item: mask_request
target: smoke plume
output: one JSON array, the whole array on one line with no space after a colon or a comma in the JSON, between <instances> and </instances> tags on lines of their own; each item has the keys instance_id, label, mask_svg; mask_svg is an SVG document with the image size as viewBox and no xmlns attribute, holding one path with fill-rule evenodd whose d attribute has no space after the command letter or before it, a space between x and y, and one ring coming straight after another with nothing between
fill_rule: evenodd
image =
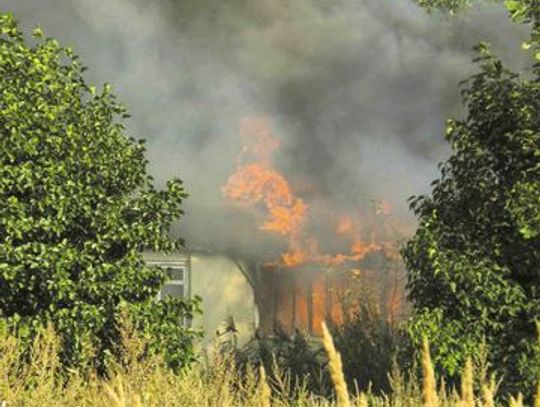
<instances>
[{"instance_id":1,"label":"smoke plume","mask_svg":"<svg viewBox=\"0 0 540 407\"><path fill-rule=\"evenodd\" d=\"M265 117L281 146L274 154L274 165L287 178L296 194L313 207L349 213L370 205L371 199L382 199L392 207L392 215L404 222L413 223L405 201L410 195L428 192L429 183L437 174L435 165L450 153L443 141L443 121L450 116L462 116L457 83L473 72L471 47L482 40L490 40L496 53L515 70L524 69L526 54L519 49L519 43L527 38L527 30L510 22L503 7L492 3L481 5L459 16L427 15L410 0L153 0L64 0L0 0L0 10L13 12L27 30L39 23L47 34L74 48L89 69L87 78L96 85L109 81L132 115L129 124L130 134L147 140L150 170L159 184L172 177L182 177L190 194L178 232L193 247L257 254L280 245L279 237L260 238L257 228L257 214L243 212L227 204L221 189L235 169L242 144L238 125L245 117Z\"/></svg>"}]
</instances>

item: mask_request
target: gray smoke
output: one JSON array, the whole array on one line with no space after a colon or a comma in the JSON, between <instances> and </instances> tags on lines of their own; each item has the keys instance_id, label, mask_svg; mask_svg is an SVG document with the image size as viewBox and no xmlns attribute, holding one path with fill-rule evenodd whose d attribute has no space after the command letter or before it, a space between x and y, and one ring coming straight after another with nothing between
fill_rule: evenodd
<instances>
[{"instance_id":1,"label":"gray smoke","mask_svg":"<svg viewBox=\"0 0 540 407\"><path fill-rule=\"evenodd\" d=\"M182 177L190 194L179 233L192 245L224 250L251 251L270 242L254 239L257 217L224 205L221 188L235 168L241 144L237 123L244 117L266 115L283 147L275 154L276 166L285 173L300 196L315 206L347 211L366 205L373 197L388 200L399 218L412 223L405 200L411 195L429 191L429 182L437 175L436 164L450 153L443 140L443 127L446 117L463 115L457 83L473 72L471 47L482 40L490 40L496 53L511 67L520 71L526 65L526 54L520 51L519 43L527 38L527 29L509 22L505 9L492 3L481 5L459 16L427 15L409 0L175 0L23 0L0 0L0 9L13 12L27 30L40 23L45 33L73 46L89 69L87 78L95 84L110 82L131 113L130 133L147 140L150 169L159 184L172 177Z\"/></svg>"}]
</instances>

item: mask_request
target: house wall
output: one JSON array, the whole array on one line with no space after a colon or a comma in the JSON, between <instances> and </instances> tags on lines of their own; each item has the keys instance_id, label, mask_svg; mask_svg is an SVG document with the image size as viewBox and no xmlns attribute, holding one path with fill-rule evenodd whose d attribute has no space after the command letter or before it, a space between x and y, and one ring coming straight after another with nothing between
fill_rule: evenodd
<instances>
[{"instance_id":1,"label":"house wall","mask_svg":"<svg viewBox=\"0 0 540 407\"><path fill-rule=\"evenodd\" d=\"M201 342L204 347L215 341L223 341L229 339L229 335L217 335L216 332L224 332L231 317L234 321L237 331L238 345L242 345L253 337L257 323L257 313L252 289L241 271L235 263L224 255L213 255L193 253L174 253L166 255L148 252L144 254L145 261L153 263L168 262L186 263L190 270L189 274L190 278L189 291L191 296L197 295L201 297L203 314L196 316L192 322L192 326L203 330L205 335Z\"/></svg>"},{"instance_id":2,"label":"house wall","mask_svg":"<svg viewBox=\"0 0 540 407\"><path fill-rule=\"evenodd\" d=\"M405 293L404 270L401 264L390 258L383 252L376 252L367 257L358 264L346 264L341 267L330 268L319 265L307 265L291 268L263 267L263 283L268 299L265 309L271 310L261 314L260 329L263 334L271 335L277 330L291 335L297 330L305 334L320 336L322 321L340 325L351 319L358 311L361 304L368 304L373 307L390 323L397 323L407 315L408 309Z\"/></svg>"},{"instance_id":3,"label":"house wall","mask_svg":"<svg viewBox=\"0 0 540 407\"><path fill-rule=\"evenodd\" d=\"M191 290L193 295L200 295L203 299L203 315L195 318L193 326L203 328L205 332L204 344L208 344L216 338L216 331L224 332L226 325L226 321L232 316L238 331L238 341L240 345L246 342L253 337L256 325L257 313L251 286L235 263L223 255L203 255L193 254L191 258L192 282ZM220 339L225 339L228 335L222 335Z\"/></svg>"},{"instance_id":4,"label":"house wall","mask_svg":"<svg viewBox=\"0 0 540 407\"><path fill-rule=\"evenodd\" d=\"M261 329L264 334L272 334L277 329L288 334L293 334L296 329L304 334L321 335L321 325L323 321L339 324L343 321L343 298L350 282L345 273L339 272L328 273L324 268L315 266L311 267L305 267L289 268L271 271L266 271L267 275L272 277L271 283L266 285L271 292L272 301L271 306L273 312L261 315Z\"/></svg>"}]
</instances>

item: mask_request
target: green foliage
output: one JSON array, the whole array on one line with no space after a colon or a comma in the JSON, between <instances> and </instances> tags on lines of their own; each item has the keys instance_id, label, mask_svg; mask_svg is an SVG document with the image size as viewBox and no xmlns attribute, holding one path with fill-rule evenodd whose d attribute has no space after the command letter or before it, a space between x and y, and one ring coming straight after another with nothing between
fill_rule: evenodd
<instances>
[{"instance_id":1,"label":"green foliage","mask_svg":"<svg viewBox=\"0 0 540 407\"><path fill-rule=\"evenodd\" d=\"M531 37L529 42L523 44L524 48L531 49L533 55L537 61L540 61L540 3L536 0L494 0L503 3L507 10L508 10L513 21L529 24L531 25ZM436 10L440 10L448 12L452 14L470 6L474 2L471 0L416 0L414 1L429 12ZM536 70L540 69L537 63Z\"/></svg>"},{"instance_id":2,"label":"green foliage","mask_svg":"<svg viewBox=\"0 0 540 407\"><path fill-rule=\"evenodd\" d=\"M343 370L350 389L357 389L361 391L370 391L380 394L390 394L392 389L389 375L396 366L398 355L406 345L405 339L399 330L387 322L374 307L364 303L351 319L341 326L337 326L332 329L332 334L336 347L341 354L343 365Z\"/></svg>"},{"instance_id":3,"label":"green foliage","mask_svg":"<svg viewBox=\"0 0 540 407\"><path fill-rule=\"evenodd\" d=\"M182 214L181 204L186 195L180 180L168 181L166 190L156 190L146 172L145 148L141 142L126 136L123 121L127 116L125 109L117 102L108 85L99 92L83 80L84 68L70 48L62 48L56 40L44 37L40 29L35 30L32 45L28 45L11 15L0 13L0 203L0 313L10 326L16 327L22 337L31 337L38 327L52 321L63 342L62 361L68 365L78 365L87 341L97 349L99 362L117 346L121 303L126 303L141 330L155 339L150 349L157 349L157 344L170 350L177 344L182 344L170 356L170 362L177 367L192 357L191 341L195 333L181 325L181 321L197 311L197 302L177 301L158 302L155 295L167 276L161 268L145 266L140 252L145 248L168 251L177 248L180 242L170 240L168 233L170 224Z\"/></svg>"},{"instance_id":4,"label":"green foliage","mask_svg":"<svg viewBox=\"0 0 540 407\"><path fill-rule=\"evenodd\" d=\"M234 351L235 360L240 372L244 375L251 369L263 365L271 382L279 386L280 378L284 373L289 379L286 387L292 391L290 397L294 398L306 390L314 394L327 396L331 394L331 380L326 368L327 358L321 344L298 331L292 336L277 331L275 335L255 338L243 347Z\"/></svg>"},{"instance_id":5,"label":"green foliage","mask_svg":"<svg viewBox=\"0 0 540 407\"><path fill-rule=\"evenodd\" d=\"M424 8L429 12L436 10L441 10L449 12L454 13L463 9L471 5L471 0L415 0L417 4Z\"/></svg>"},{"instance_id":6,"label":"green foliage","mask_svg":"<svg viewBox=\"0 0 540 407\"><path fill-rule=\"evenodd\" d=\"M399 352L408 344L403 333L383 319L374 306L364 302L361 308L342 325L331 327L334 344L341 355L344 373L350 389L354 391L368 391L378 394L388 394L392 392L392 388L389 375L397 365ZM229 341L222 342L221 350L226 354L233 354L239 371L244 375L251 369L257 371L258 366L262 365L273 383L277 382L280 375L286 374L289 378L290 389L306 390L311 393L327 397L332 394L332 386L327 367L328 359L319 338L309 337L297 331L291 336L278 330L274 335L254 338L241 349L237 349L233 335ZM298 394L291 394L292 398Z\"/></svg>"},{"instance_id":7,"label":"green foliage","mask_svg":"<svg viewBox=\"0 0 540 407\"><path fill-rule=\"evenodd\" d=\"M535 21L540 21L540 13L537 0L489 0L492 1L503 3L515 21L521 21L529 23ZM471 6L475 2L472 0L414 0L417 4L425 9L429 12L436 10L440 10L452 13L459 11Z\"/></svg>"},{"instance_id":8,"label":"green foliage","mask_svg":"<svg viewBox=\"0 0 540 407\"><path fill-rule=\"evenodd\" d=\"M532 383L540 374L540 352L534 341L534 321L540 317L539 290L540 175L539 90L540 62L533 64L533 80L525 81L505 69L500 62L490 55L486 45L481 44L479 48L482 71L470 80L463 94L469 113L467 120L460 122L448 121L447 137L455 153L446 164L441 165L442 178L433 182L433 196L413 198L411 205L421 223L416 235L402 251L410 271L409 284L417 312L409 327L412 337L419 341L422 335L427 335L436 346L436 363L451 375L455 375L465 356L478 354L479 345L485 337L490 349L490 358L495 370L509 378L506 388L514 390ZM530 41L523 44L523 48L530 49L536 60L540 60L540 5L537 0L503 0L513 21L529 24L531 28ZM416 0L429 11L435 9L455 11L470 4L459 0Z\"/></svg>"},{"instance_id":9,"label":"green foliage","mask_svg":"<svg viewBox=\"0 0 540 407\"><path fill-rule=\"evenodd\" d=\"M531 37L528 43L523 44L525 48L530 48L536 60L536 61L540 61L540 5L537 0L505 0L504 3L514 21L526 23L531 25ZM540 62L537 62L535 67L536 73L540 72Z\"/></svg>"},{"instance_id":10,"label":"green foliage","mask_svg":"<svg viewBox=\"0 0 540 407\"><path fill-rule=\"evenodd\" d=\"M423 336L428 336L434 348L434 362L451 377L457 374L466 357L478 355L484 337L489 350L488 358L497 373L504 376L506 389L511 391L531 389L540 375L535 323L540 315L540 163L540 81L523 79L503 67L502 63L492 56L486 45L478 46L480 71L466 82L462 93L469 116L463 121L448 120L446 137L453 149L453 155L440 166L441 178L434 181L431 196L411 197L411 207L420 222L414 237L406 245L402 253L408 269L408 286L415 311L408 329L414 342L419 346Z\"/></svg>"}]
</instances>

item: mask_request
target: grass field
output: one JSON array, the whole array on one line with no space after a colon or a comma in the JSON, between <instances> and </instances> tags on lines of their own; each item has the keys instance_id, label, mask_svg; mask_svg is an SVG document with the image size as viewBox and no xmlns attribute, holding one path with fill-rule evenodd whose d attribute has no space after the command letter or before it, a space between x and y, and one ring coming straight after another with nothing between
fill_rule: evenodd
<instances>
[{"instance_id":1,"label":"grass field","mask_svg":"<svg viewBox=\"0 0 540 407\"><path fill-rule=\"evenodd\" d=\"M145 342L134 335L125 335L126 352L119 363L112 363L109 378L100 378L91 367L63 374L57 357L59 341L50 328L38 337L31 348L31 363L21 363L22 350L20 340L6 333L0 340L0 402L2 406L111 406L115 407L142 406L214 406L218 407L241 406L341 406L383 406L394 407L423 405L431 407L456 406L465 407L484 406L488 407L495 406L496 385L494 381L477 379L470 363L464 365L461 388L450 393L437 383L431 363L428 344L424 344L422 365L423 377L407 381L397 372L392 376L392 395L375 395L369 392L359 394L353 389L348 389L343 376L340 356L335 349L330 334L324 329L324 345L328 356L335 397L331 400L312 395L300 386L291 390L287 372L282 372L270 381L262 368L258 370L249 370L240 378L230 358L217 354L207 356L204 363L198 363L178 374L171 372L159 358L143 359L139 358ZM515 407L523 405L521 396L517 395L508 404ZM535 407L540 407L540 384L536 390ZM473 391L473 381L478 391Z\"/></svg>"}]
</instances>

